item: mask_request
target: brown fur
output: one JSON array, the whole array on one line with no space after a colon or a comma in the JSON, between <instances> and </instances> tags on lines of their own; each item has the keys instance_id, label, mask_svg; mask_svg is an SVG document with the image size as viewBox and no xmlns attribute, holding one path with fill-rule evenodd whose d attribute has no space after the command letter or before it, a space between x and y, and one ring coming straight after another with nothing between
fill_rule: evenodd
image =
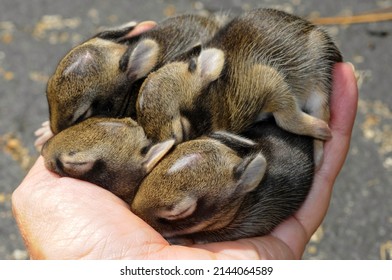
<instances>
[{"instance_id":1,"label":"brown fur","mask_svg":"<svg viewBox=\"0 0 392 280\"><path fill-rule=\"evenodd\" d=\"M156 141L172 138L179 142L199 136L209 131L226 130L237 133L246 130L253 122L271 113L279 126L294 133L311 136L321 140L329 139L331 135L327 124L329 120L329 99L333 64L342 60L339 51L325 32L307 21L295 16L271 9L258 9L247 13L234 19L219 31L211 41L203 45L203 49L195 59L170 63L150 74L141 87L137 104L138 121L144 128L148 137Z\"/></svg>"},{"instance_id":2,"label":"brown fur","mask_svg":"<svg viewBox=\"0 0 392 280\"><path fill-rule=\"evenodd\" d=\"M80 179L94 183L112 192L127 202L131 202L142 178L151 171L154 166L173 145L174 141L167 141L154 145L146 138L142 128L130 118L119 119L115 118L97 118L93 117L62 131L47 141L43 147L42 154L45 159L45 164L48 169L61 175Z\"/></svg>"},{"instance_id":3,"label":"brown fur","mask_svg":"<svg viewBox=\"0 0 392 280\"><path fill-rule=\"evenodd\" d=\"M171 242L178 244L200 243L231 240L268 234L273 228L296 211L306 197L311 185L314 172L312 138L295 135L282 130L272 122L258 124L245 134L252 141L224 132L179 144L170 154L166 155L142 182L130 209L142 218Z\"/></svg>"},{"instance_id":4,"label":"brown fur","mask_svg":"<svg viewBox=\"0 0 392 280\"><path fill-rule=\"evenodd\" d=\"M226 132L214 133L204 137L179 144L169 153L174 143L173 140L154 145L146 137L140 126L130 119L96 118L92 117L57 134L44 145L42 152L48 169L61 175L81 179L98 185L112 192L131 205L132 210L172 242L183 244L230 240L267 234L278 224L296 211L308 193L313 177L312 138L291 134L281 129L272 122L262 122L253 127L242 136L234 135Z\"/></svg>"},{"instance_id":5,"label":"brown fur","mask_svg":"<svg viewBox=\"0 0 392 280\"><path fill-rule=\"evenodd\" d=\"M217 130L227 130L240 133L247 129L266 112L271 112L280 126L287 128L280 115L296 133L304 131L301 121L309 119L319 124L318 120L298 110L290 111L292 104L296 110L301 106L314 116L328 118L328 104L332 64L340 58L339 53L326 35L316 27L299 18L271 10L256 10L236 19L220 31L216 38L206 45L207 51L200 54L196 60L175 61L150 74L144 84L138 98L139 119L146 130L147 138L142 128L130 119L110 120L93 118L70 127L54 137L45 145L43 152L48 168L64 176L69 176L93 182L106 188L130 203L140 182L152 169L172 146L173 140L152 145L157 141L175 138L178 142ZM222 162L239 164L245 160L221 145L217 145L227 151L227 157ZM209 158L213 169L215 165L223 167L213 161L221 156L218 149L217 157ZM214 46L218 40L226 48L221 51ZM311 124L304 126L314 132L319 126ZM229 173L223 174L218 173L222 180L226 180ZM180 209L192 201L192 197L181 205ZM278 43L280 38L286 40L282 47ZM315 38L325 38L324 45ZM308 57L304 56L302 49L306 49ZM266 32L268 25L274 32ZM259 34L257 38L251 38L251 34ZM260 39L263 43L261 46L255 43ZM321 128L320 134L329 133ZM232 43L223 44L225 38ZM261 29L260 34L251 29ZM245 45L239 48L236 42ZM253 164L263 161L258 158ZM185 213L178 212L174 217ZM273 158L267 158L267 164ZM205 169L199 175L209 171Z\"/></svg>"},{"instance_id":6,"label":"brown fur","mask_svg":"<svg viewBox=\"0 0 392 280\"><path fill-rule=\"evenodd\" d=\"M164 20L156 26L152 22L132 23L116 28L103 31L97 34L93 38L74 48L61 60L55 72L48 82L47 93L50 115L50 127L54 134L89 117L94 116L122 117L135 115L135 99L140 85L137 81L145 77L151 70L156 69L175 58L191 49L196 45L212 37L218 30L224 22L224 17L206 17L194 15L182 15Z\"/></svg>"}]
</instances>

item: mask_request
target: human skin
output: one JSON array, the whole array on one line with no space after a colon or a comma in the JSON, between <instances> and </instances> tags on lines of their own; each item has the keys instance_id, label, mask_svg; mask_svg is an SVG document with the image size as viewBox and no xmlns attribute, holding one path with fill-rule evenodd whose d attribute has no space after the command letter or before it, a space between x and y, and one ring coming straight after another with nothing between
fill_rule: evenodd
<instances>
[{"instance_id":1,"label":"human skin","mask_svg":"<svg viewBox=\"0 0 392 280\"><path fill-rule=\"evenodd\" d=\"M334 69L333 93L331 97L331 118L329 124L333 138L325 143L323 163L315 175L313 186L305 202L296 214L281 224L269 235L232 241L188 246L170 245L162 236L129 210L129 206L116 196L104 189L90 183L67 177L60 177L45 168L43 158L39 157L36 163L12 195L13 212L31 259L237 259L300 259L312 235L320 225L327 212L334 183L343 165L347 155L357 107L358 91L352 65L345 63L338 63Z\"/></svg>"}]
</instances>

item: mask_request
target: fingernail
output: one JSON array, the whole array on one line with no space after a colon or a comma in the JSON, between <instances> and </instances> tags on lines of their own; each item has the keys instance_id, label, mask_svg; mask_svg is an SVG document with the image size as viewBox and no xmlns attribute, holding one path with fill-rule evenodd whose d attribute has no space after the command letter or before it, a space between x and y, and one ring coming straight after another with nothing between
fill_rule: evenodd
<instances>
[{"instance_id":1,"label":"fingernail","mask_svg":"<svg viewBox=\"0 0 392 280\"><path fill-rule=\"evenodd\" d=\"M354 64L350 62L346 62L346 64L350 65L354 73L356 71L355 68Z\"/></svg>"}]
</instances>

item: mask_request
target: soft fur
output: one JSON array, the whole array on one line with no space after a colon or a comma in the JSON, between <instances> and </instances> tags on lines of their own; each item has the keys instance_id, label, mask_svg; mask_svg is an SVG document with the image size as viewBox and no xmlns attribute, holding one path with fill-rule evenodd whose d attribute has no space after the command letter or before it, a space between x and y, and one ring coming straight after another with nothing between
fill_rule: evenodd
<instances>
[{"instance_id":1,"label":"soft fur","mask_svg":"<svg viewBox=\"0 0 392 280\"><path fill-rule=\"evenodd\" d=\"M144 128L148 137L156 141L174 138L177 143L217 130L225 130L239 134L267 114L272 114L279 126L293 133L310 136L326 141L331 135L327 124L329 120L329 104L333 64L342 60L339 51L325 31L302 18L272 9L256 9L235 18L224 27L208 42L202 45L201 52L194 58L187 61L178 61L167 64L148 76L141 88L138 99L137 108L138 121ZM317 148L319 153L323 152L320 140Z\"/></svg>"},{"instance_id":2,"label":"soft fur","mask_svg":"<svg viewBox=\"0 0 392 280\"><path fill-rule=\"evenodd\" d=\"M268 234L276 226L295 212L305 199L311 186L314 172L312 138L292 134L276 126L273 121L267 121L256 125L244 134L248 139L225 132L212 134L208 137L204 137L179 144L170 154L166 155L143 181L131 206L131 210L142 218L170 241L177 244L201 243L231 240Z\"/></svg>"},{"instance_id":3,"label":"soft fur","mask_svg":"<svg viewBox=\"0 0 392 280\"><path fill-rule=\"evenodd\" d=\"M131 22L116 28L104 30L82 44L71 50L60 62L55 72L49 80L47 88L47 96L50 114L50 127L54 134L91 116L124 117L135 116L135 102L141 80L151 71L157 69L166 63L187 52L196 45L209 39L216 33L225 21L224 16L213 16L207 17L195 15L181 15L164 20L157 25L151 21L141 23Z\"/></svg>"}]
</instances>

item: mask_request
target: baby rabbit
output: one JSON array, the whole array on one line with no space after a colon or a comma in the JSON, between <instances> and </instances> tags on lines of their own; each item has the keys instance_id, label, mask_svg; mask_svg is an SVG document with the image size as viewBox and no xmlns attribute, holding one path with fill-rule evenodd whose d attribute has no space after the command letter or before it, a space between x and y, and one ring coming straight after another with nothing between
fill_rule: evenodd
<instances>
[{"instance_id":1,"label":"baby rabbit","mask_svg":"<svg viewBox=\"0 0 392 280\"><path fill-rule=\"evenodd\" d=\"M271 113L279 126L293 133L311 136L324 141L332 136L327 123L329 119L329 99L331 88L331 75L333 64L342 60L341 54L328 35L320 28L301 18L274 9L256 9L235 18L221 29L210 41L202 45L202 49L197 57L186 61L177 61L167 64L148 76L141 87L136 105L138 122L143 126L148 137L157 142L175 137L177 143L194 138L207 132L222 130L239 133L246 129L254 122ZM318 142L318 152L322 154L322 142Z\"/></svg>"},{"instance_id":2,"label":"baby rabbit","mask_svg":"<svg viewBox=\"0 0 392 280\"><path fill-rule=\"evenodd\" d=\"M93 117L83 121L60 132L46 142L43 147L41 152L45 160L45 164L48 169L62 176L72 177L94 183L110 191L127 202L131 202L142 179L168 151L174 145L174 140L165 141L154 145L146 138L142 128L130 118L119 119L115 118L101 118Z\"/></svg>"},{"instance_id":3,"label":"baby rabbit","mask_svg":"<svg viewBox=\"0 0 392 280\"><path fill-rule=\"evenodd\" d=\"M135 107L136 97L142 80L150 71L158 68L177 57L193 50L194 46L211 38L226 21L226 17L222 15L210 16L188 15L181 15L164 20L157 25L153 22L149 21L139 23L131 22L120 27L103 31L70 51L60 62L54 74L50 77L47 87L47 95L50 117L50 129L54 134L91 116L123 117L128 116L135 117ZM50 136L48 123L44 123L42 128L36 132L37 137L43 136L36 141L36 146L42 145Z\"/></svg>"},{"instance_id":4,"label":"baby rabbit","mask_svg":"<svg viewBox=\"0 0 392 280\"><path fill-rule=\"evenodd\" d=\"M62 176L67 176L84 180L98 185L110 191L131 205L132 210L172 242L183 244L230 240L267 234L278 224L296 211L308 193L313 177L313 153L312 138L293 134L281 129L272 121L262 121L243 134L246 138L225 132L216 132L204 137L179 144L172 152L168 153L174 144L174 140L168 140L154 145L146 138L142 128L130 118L100 118L92 117L59 133L45 143L42 150L46 167Z\"/></svg>"},{"instance_id":5,"label":"baby rabbit","mask_svg":"<svg viewBox=\"0 0 392 280\"><path fill-rule=\"evenodd\" d=\"M296 212L305 199L311 186L314 172L313 155L313 138L292 134L276 126L273 121L257 124L245 134L250 140L225 132L221 133L212 133L211 135L179 144L157 164L155 168L144 178L131 205L131 210L143 219L172 243L177 244L187 244L234 240L268 234L280 223Z\"/></svg>"}]
</instances>

